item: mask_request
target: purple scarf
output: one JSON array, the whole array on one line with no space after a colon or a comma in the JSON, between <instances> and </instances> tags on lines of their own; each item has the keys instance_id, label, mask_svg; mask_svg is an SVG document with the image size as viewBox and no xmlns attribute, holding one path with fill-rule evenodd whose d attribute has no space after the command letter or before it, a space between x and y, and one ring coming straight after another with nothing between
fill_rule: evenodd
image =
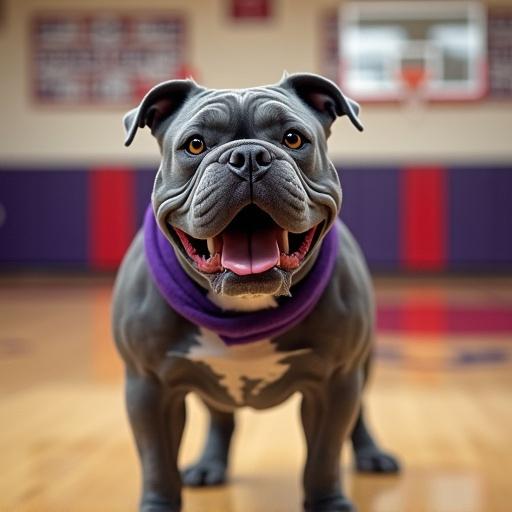
<instances>
[{"instance_id":1,"label":"purple scarf","mask_svg":"<svg viewBox=\"0 0 512 512\"><path fill-rule=\"evenodd\" d=\"M152 277L161 294L175 311L196 325L204 327L218 334L227 345L241 344L278 336L301 322L314 308L326 287L333 270L338 249L338 239L335 226L326 234L316 261L309 273L296 285L292 288L292 297L281 297L277 308L263 310L252 312L238 312L224 311L209 300L204 289L195 283L186 273L181 266L170 243L158 227L151 206L146 211L144 222L144 240L146 256Z\"/></svg>"}]
</instances>

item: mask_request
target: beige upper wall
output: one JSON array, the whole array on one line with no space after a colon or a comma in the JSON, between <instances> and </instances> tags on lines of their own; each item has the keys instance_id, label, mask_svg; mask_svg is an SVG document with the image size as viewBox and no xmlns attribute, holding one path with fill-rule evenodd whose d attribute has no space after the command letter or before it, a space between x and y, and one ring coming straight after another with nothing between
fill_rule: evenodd
<instances>
[{"instance_id":1,"label":"beige upper wall","mask_svg":"<svg viewBox=\"0 0 512 512\"><path fill-rule=\"evenodd\" d=\"M0 58L2 65L0 104L2 119L0 126L0 162L26 163L83 162L113 163L156 161L157 149L150 135L143 132L129 150L123 147L121 120L125 108L78 107L54 108L35 105L30 96L28 71L29 67L28 24L32 13L47 10L116 10L141 9L142 2L134 0L5 0L0 29ZM276 82L284 70L321 72L321 20L327 8L335 6L336 1L275 0L276 12L270 21L262 23L252 22L234 23L226 13L227 0L144 0L144 9L165 9L184 13L188 20L189 60L199 71L200 81L209 87L242 87ZM329 144L332 158L355 162L424 161L512 161L512 104L483 101L474 104L442 105L420 110L394 105L383 106L363 105L361 116L367 130L361 135L343 119L336 124ZM492 0L493 4L510 4L510 0Z\"/></svg>"}]
</instances>

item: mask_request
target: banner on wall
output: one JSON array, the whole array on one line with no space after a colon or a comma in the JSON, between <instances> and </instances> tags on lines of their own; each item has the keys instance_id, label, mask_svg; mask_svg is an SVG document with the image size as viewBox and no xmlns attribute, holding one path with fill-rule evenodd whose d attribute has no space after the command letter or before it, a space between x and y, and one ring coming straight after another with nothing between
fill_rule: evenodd
<instances>
[{"instance_id":1,"label":"banner on wall","mask_svg":"<svg viewBox=\"0 0 512 512\"><path fill-rule=\"evenodd\" d=\"M165 80L181 77L182 70L186 64L185 53L185 24L181 17L153 13L107 14L60 14L41 14L34 17L31 25L32 59L32 91L37 102L48 104L105 104L109 105L130 104L138 100L152 85Z\"/></svg>"},{"instance_id":2,"label":"banner on wall","mask_svg":"<svg viewBox=\"0 0 512 512\"><path fill-rule=\"evenodd\" d=\"M271 15L271 0L231 0L231 16L236 19L257 20L269 19Z\"/></svg>"},{"instance_id":3,"label":"banner on wall","mask_svg":"<svg viewBox=\"0 0 512 512\"><path fill-rule=\"evenodd\" d=\"M507 99L512 98L512 8L505 9L502 8L498 9L493 9L489 12L488 21L489 73L489 95L494 98L502 98Z\"/></svg>"}]
</instances>

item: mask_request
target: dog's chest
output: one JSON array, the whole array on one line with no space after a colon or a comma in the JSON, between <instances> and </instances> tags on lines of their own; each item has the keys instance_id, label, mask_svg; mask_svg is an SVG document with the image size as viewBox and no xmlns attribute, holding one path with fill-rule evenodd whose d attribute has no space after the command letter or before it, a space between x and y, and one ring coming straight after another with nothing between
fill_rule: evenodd
<instances>
[{"instance_id":1,"label":"dog's chest","mask_svg":"<svg viewBox=\"0 0 512 512\"><path fill-rule=\"evenodd\" d=\"M207 365L218 378L220 384L227 392L237 405L244 405L248 382L256 382L250 389L252 396L257 396L270 384L282 378L289 369L291 364L291 358L309 352L310 348L283 352L277 350L276 346L269 338L239 345L226 345L216 333L201 327L196 337L197 345L193 345L186 354L169 353L168 355L184 357L189 360Z\"/></svg>"}]
</instances>

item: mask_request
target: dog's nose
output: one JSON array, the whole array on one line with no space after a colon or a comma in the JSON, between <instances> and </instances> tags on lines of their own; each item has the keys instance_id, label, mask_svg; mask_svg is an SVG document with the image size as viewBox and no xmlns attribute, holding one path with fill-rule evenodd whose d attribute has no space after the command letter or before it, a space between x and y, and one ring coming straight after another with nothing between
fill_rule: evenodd
<instances>
[{"instance_id":1,"label":"dog's nose","mask_svg":"<svg viewBox=\"0 0 512 512\"><path fill-rule=\"evenodd\" d=\"M269 168L272 161L272 155L267 149L260 145L256 144L248 144L239 147L233 150L229 158L228 167L231 171L244 180L258 181L266 172Z\"/></svg>"}]
</instances>

